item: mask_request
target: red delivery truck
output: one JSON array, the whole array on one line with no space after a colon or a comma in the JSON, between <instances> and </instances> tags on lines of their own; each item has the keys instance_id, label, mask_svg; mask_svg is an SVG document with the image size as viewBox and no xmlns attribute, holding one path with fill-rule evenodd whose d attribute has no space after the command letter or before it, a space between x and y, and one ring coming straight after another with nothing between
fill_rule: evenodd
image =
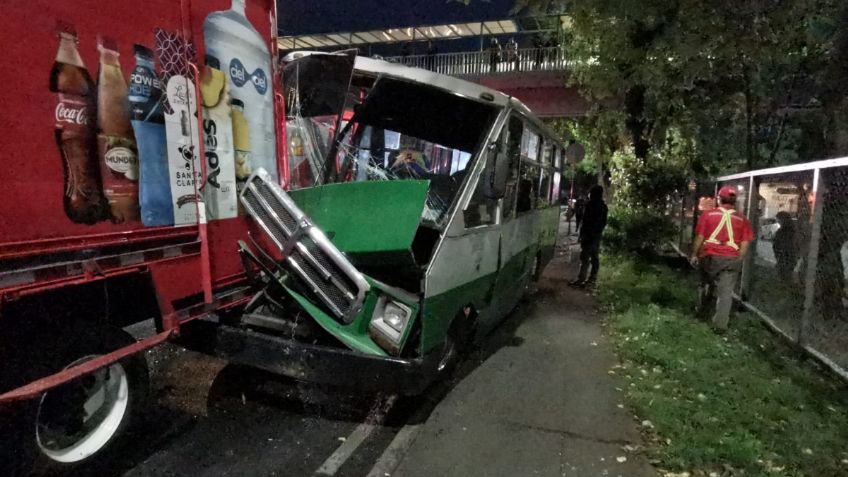
<instances>
[{"instance_id":1,"label":"red delivery truck","mask_svg":"<svg viewBox=\"0 0 848 477\"><path fill-rule=\"evenodd\" d=\"M143 3L97 0L33 1L4 3L3 59L16 76L8 78L0 94L2 163L0 178L0 475L27 475L33 468L74 469L118 452L135 415L146 403L147 371L143 352L179 335L186 322L241 309L252 296L239 256L237 240L246 238L251 225L238 205L238 191L253 170L264 168L278 182L283 175L277 121L282 96L276 92L275 0L151 0ZM158 334L137 341L124 330L129 325L154 318Z\"/></svg>"}]
</instances>

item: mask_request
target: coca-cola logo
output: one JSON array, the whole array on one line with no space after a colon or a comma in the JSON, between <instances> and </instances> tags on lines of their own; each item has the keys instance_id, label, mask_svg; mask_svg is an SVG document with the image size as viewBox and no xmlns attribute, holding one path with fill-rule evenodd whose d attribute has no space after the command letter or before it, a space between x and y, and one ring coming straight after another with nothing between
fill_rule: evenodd
<instances>
[{"instance_id":1,"label":"coca-cola logo","mask_svg":"<svg viewBox=\"0 0 848 477\"><path fill-rule=\"evenodd\" d=\"M79 125L88 125L87 108L85 104L79 104L59 102L55 110L55 118L57 122L62 122Z\"/></svg>"}]
</instances>

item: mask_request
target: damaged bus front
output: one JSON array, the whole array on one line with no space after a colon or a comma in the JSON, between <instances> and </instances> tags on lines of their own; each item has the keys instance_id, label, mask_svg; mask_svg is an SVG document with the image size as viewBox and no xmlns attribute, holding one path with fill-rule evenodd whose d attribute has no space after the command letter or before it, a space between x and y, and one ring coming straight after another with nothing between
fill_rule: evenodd
<instances>
[{"instance_id":1,"label":"damaged bus front","mask_svg":"<svg viewBox=\"0 0 848 477\"><path fill-rule=\"evenodd\" d=\"M442 372L451 367L464 349L513 309L526 286L552 255L559 207L554 207L558 180L552 139L543 141L542 126L523 106L498 92L456 79L384 62L341 54L311 54L288 63L285 70L287 141L289 145L287 191L262 170L255 171L242 189L240 201L261 232L239 245L247 273L259 291L242 315L217 319L211 340L217 352L234 361L310 381L417 394ZM551 146L548 169L521 167L521 143L533 139L523 134L524 124L536 131L537 155L541 161L543 142Z\"/></svg>"}]
</instances>

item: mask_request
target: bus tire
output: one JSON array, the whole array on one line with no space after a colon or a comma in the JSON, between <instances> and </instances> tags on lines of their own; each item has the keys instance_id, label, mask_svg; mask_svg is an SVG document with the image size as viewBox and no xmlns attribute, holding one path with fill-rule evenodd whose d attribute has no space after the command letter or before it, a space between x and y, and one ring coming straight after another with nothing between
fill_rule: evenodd
<instances>
[{"instance_id":1,"label":"bus tire","mask_svg":"<svg viewBox=\"0 0 848 477\"><path fill-rule=\"evenodd\" d=\"M541 259L541 255L537 253L535 256L531 271L531 278L532 282L537 282L540 280L542 273Z\"/></svg>"},{"instance_id":2,"label":"bus tire","mask_svg":"<svg viewBox=\"0 0 848 477\"><path fill-rule=\"evenodd\" d=\"M8 426L0 437L0 446L5 447L0 456L0 470L5 471L2 475L23 476L33 473L72 474L94 466L108 466L128 442L134 422L145 406L148 396L148 371L144 354L135 354L93 373L52 389L33 399L10 406L1 425ZM134 339L121 329L105 326L86 332L77 332L71 339L66 336L36 346L42 353L30 353L26 356L29 373L28 380L48 375L133 343Z\"/></svg>"},{"instance_id":3,"label":"bus tire","mask_svg":"<svg viewBox=\"0 0 848 477\"><path fill-rule=\"evenodd\" d=\"M472 348L475 331L476 315L471 307L464 307L454 318L449 329L442 347L442 354L437 369L440 375L445 375L450 374L456 367L459 362Z\"/></svg>"}]
</instances>

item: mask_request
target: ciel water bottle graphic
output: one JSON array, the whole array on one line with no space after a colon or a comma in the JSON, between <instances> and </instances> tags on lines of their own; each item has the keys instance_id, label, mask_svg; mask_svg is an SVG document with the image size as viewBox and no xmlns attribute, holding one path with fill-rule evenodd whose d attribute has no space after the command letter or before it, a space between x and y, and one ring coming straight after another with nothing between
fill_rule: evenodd
<instances>
[{"instance_id":1,"label":"ciel water bottle graphic","mask_svg":"<svg viewBox=\"0 0 848 477\"><path fill-rule=\"evenodd\" d=\"M276 177L276 164L275 135L273 113L273 97L271 85L271 58L266 42L245 16L245 0L233 0L231 9L210 13L205 19L203 28L206 54L217 59L231 84L230 94L233 100L241 101L250 136L252 164L246 166L251 169L263 167Z\"/></svg>"}]
</instances>

